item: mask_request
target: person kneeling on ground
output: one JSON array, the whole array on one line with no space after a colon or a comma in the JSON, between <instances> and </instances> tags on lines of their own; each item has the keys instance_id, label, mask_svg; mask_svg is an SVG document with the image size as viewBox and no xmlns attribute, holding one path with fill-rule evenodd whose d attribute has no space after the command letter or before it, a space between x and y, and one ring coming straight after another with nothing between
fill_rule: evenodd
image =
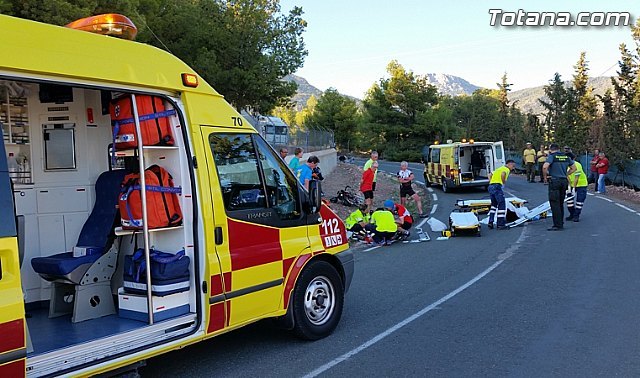
<instances>
[{"instance_id":1,"label":"person kneeling on ground","mask_svg":"<svg viewBox=\"0 0 640 378\"><path fill-rule=\"evenodd\" d=\"M347 230L353 233L352 238L363 239L366 235L365 227L369 217L365 212L367 208L367 204L361 204L358 209L353 212L345 219L345 223Z\"/></svg>"},{"instance_id":2,"label":"person kneeling on ground","mask_svg":"<svg viewBox=\"0 0 640 378\"><path fill-rule=\"evenodd\" d=\"M366 230L370 232L374 242L378 245L390 244L397 231L397 225L393 213L387 209L383 208L379 208L370 216L370 224L366 225Z\"/></svg>"},{"instance_id":3,"label":"person kneeling on ground","mask_svg":"<svg viewBox=\"0 0 640 378\"><path fill-rule=\"evenodd\" d=\"M410 234L409 230L412 226L413 222L413 218L410 213L406 207L400 204L395 203L389 199L384 202L384 207L388 209L397 216L396 222L397 226L397 233L398 237L407 238Z\"/></svg>"}]
</instances>

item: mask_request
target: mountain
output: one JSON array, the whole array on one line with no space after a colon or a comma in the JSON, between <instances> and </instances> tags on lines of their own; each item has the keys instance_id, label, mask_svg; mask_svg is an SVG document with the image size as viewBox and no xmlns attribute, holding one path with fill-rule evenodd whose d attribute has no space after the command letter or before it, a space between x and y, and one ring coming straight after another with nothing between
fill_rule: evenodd
<instances>
[{"instance_id":1,"label":"mountain","mask_svg":"<svg viewBox=\"0 0 640 378\"><path fill-rule=\"evenodd\" d=\"M439 74L429 73L425 75L430 84L435 86L440 94L455 96L464 94L468 95L472 94L476 90L481 88L461 78L456 76L445 74Z\"/></svg>"},{"instance_id":2,"label":"mountain","mask_svg":"<svg viewBox=\"0 0 640 378\"><path fill-rule=\"evenodd\" d=\"M540 114L544 112L543 106L539 103L538 99L545 97L544 94L544 86L538 86L536 87L528 88L512 92L508 95L510 102L522 111L536 114ZM611 78L609 77L599 76L601 77L589 78L588 85L594 88L593 93L596 95L603 95L607 89L612 87L611 82ZM570 86L571 82L565 82L566 86Z\"/></svg>"},{"instance_id":3,"label":"mountain","mask_svg":"<svg viewBox=\"0 0 640 378\"><path fill-rule=\"evenodd\" d=\"M321 96L323 92L319 89L309 84L307 80L301 77L291 74L286 76L281 80L289 82L295 82L298 86L296 94L292 97L291 101L297 105L295 107L297 111L301 110L305 107L307 102L312 95L317 98Z\"/></svg>"}]
</instances>

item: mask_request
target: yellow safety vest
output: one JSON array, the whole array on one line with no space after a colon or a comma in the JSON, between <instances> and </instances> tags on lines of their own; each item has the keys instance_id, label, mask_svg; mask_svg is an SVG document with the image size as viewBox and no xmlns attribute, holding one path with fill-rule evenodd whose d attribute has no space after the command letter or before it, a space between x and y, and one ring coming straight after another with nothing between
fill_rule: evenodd
<instances>
[{"instance_id":1,"label":"yellow safety vest","mask_svg":"<svg viewBox=\"0 0 640 378\"><path fill-rule=\"evenodd\" d=\"M510 169L506 166L501 166L494 171L491 176L490 183L491 184L504 184L502 181L502 172L506 172L505 183L510 173Z\"/></svg>"},{"instance_id":2,"label":"yellow safety vest","mask_svg":"<svg viewBox=\"0 0 640 378\"><path fill-rule=\"evenodd\" d=\"M588 186L588 182L587 177L585 173L581 164L577 161L575 161L576 171L572 174L574 175L567 176L567 178L569 182L569 186L573 186L575 176L579 176L578 178L577 187L586 187Z\"/></svg>"}]
</instances>

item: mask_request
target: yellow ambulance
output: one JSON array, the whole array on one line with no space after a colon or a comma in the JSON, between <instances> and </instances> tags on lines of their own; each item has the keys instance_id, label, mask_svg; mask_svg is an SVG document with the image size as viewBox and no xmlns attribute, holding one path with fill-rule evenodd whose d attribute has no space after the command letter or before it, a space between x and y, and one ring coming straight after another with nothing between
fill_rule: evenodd
<instances>
[{"instance_id":1,"label":"yellow ambulance","mask_svg":"<svg viewBox=\"0 0 640 378\"><path fill-rule=\"evenodd\" d=\"M505 164L505 159L503 142L477 142L472 139L463 139L459 142L448 140L442 144L437 142L423 149L424 177L426 186L439 185L445 193L457 188L466 187L488 187L491 173L497 168Z\"/></svg>"},{"instance_id":2,"label":"yellow ambulance","mask_svg":"<svg viewBox=\"0 0 640 378\"><path fill-rule=\"evenodd\" d=\"M4 52L0 57L0 120L3 138L0 154L0 377L29 376L92 375L127 367L145 359L224 333L264 318L277 318L282 326L307 339L319 339L331 333L338 324L355 267L342 221L321 202L319 184L312 180L307 192L277 154L224 98L199 77L196 72L168 52L127 40L0 15ZM108 14L79 24L76 28L112 34L133 34L127 18ZM139 183L129 188L138 194L143 215L130 217L129 192L123 193L123 179L136 172ZM159 125L160 118L171 134L170 142L146 145L145 138L148 123ZM175 200L181 215L165 226L154 226L152 220L163 217L162 202L167 211L167 198ZM168 173L172 185L149 185L154 167ZM117 100L131 104L131 119L118 120ZM152 98L153 113L141 111L140 103ZM118 142L140 140L130 148L115 148ZM116 133L118 127L128 124L129 134Z\"/></svg>"}]
</instances>

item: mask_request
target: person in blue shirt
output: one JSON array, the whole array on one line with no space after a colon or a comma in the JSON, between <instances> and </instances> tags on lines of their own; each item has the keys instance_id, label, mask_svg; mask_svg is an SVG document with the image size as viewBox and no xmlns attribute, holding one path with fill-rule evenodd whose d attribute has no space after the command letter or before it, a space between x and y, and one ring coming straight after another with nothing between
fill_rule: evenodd
<instances>
[{"instance_id":1,"label":"person in blue shirt","mask_svg":"<svg viewBox=\"0 0 640 378\"><path fill-rule=\"evenodd\" d=\"M311 181L313 176L313 170L319 165L319 160L317 156L313 155L308 158L306 163L299 166L296 171L296 176L299 182L304 186L306 190L309 190L309 181Z\"/></svg>"},{"instance_id":2,"label":"person in blue shirt","mask_svg":"<svg viewBox=\"0 0 640 378\"><path fill-rule=\"evenodd\" d=\"M303 153L303 149L299 147L297 147L294 151L294 157L290 160L289 164L289 168L295 173L300 166L301 166L300 161L302 158Z\"/></svg>"}]
</instances>

